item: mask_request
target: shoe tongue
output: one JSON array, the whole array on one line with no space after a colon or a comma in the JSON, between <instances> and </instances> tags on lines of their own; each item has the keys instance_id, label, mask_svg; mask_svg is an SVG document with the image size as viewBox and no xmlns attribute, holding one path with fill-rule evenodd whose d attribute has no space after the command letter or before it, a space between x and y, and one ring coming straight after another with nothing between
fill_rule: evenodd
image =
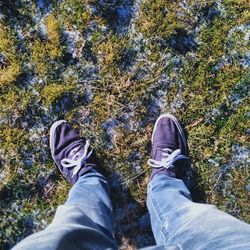
<instances>
[{"instance_id":1,"label":"shoe tongue","mask_svg":"<svg viewBox=\"0 0 250 250\"><path fill-rule=\"evenodd\" d=\"M67 158L70 159L76 160L80 158L84 153L85 148L83 144L75 144L77 145L73 146L67 154Z\"/></svg>"},{"instance_id":2,"label":"shoe tongue","mask_svg":"<svg viewBox=\"0 0 250 250\"><path fill-rule=\"evenodd\" d=\"M82 144L82 147L84 150L85 142L83 139L77 139L79 140L74 140L76 141L66 143L63 145L56 151L54 152L55 156L54 156L57 161L61 162L61 160L65 158L72 159L73 159L74 155L72 152L76 147L80 147Z\"/></svg>"},{"instance_id":3,"label":"shoe tongue","mask_svg":"<svg viewBox=\"0 0 250 250\"><path fill-rule=\"evenodd\" d=\"M159 161L160 161L164 158L165 158L169 157L167 155L168 152L169 156L173 151L173 149L165 147L166 148L162 147L158 147L154 150L153 155L153 159Z\"/></svg>"}]
</instances>

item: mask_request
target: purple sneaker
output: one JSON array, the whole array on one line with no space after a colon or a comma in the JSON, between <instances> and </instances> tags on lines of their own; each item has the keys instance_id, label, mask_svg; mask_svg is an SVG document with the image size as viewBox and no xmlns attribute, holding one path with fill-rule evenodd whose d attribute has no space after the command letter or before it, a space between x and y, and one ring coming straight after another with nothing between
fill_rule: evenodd
<instances>
[{"instance_id":1,"label":"purple sneaker","mask_svg":"<svg viewBox=\"0 0 250 250\"><path fill-rule=\"evenodd\" d=\"M63 176L73 185L78 179L81 176L88 171L94 168L96 169L96 161L93 149L89 148L89 141L84 138L80 137L79 131L71 127L71 126L67 121L63 120L59 120L54 123L51 127L50 132L50 145L52 157L59 169Z\"/></svg>"},{"instance_id":2,"label":"purple sneaker","mask_svg":"<svg viewBox=\"0 0 250 250\"><path fill-rule=\"evenodd\" d=\"M176 118L172 115L167 114L160 115L155 124L152 136L152 149L151 153L152 159L148 159L148 164L153 167L150 180L157 174L164 174L173 177L177 177L179 172L186 164L188 159L188 148L186 138L183 130L180 124Z\"/></svg>"}]
</instances>

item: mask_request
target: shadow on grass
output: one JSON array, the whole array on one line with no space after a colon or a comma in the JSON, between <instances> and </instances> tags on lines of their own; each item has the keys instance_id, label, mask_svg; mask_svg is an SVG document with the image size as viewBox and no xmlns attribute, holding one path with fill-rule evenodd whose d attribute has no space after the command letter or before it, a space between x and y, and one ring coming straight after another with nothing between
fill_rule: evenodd
<instances>
[{"instance_id":1,"label":"shadow on grass","mask_svg":"<svg viewBox=\"0 0 250 250\"><path fill-rule=\"evenodd\" d=\"M95 13L103 19L104 19L108 26L114 33L119 34L123 34L128 32L128 27L129 29L130 22L134 14L134 0L102 0L104 1L97 0L93 0L92 4L96 10Z\"/></svg>"},{"instance_id":2,"label":"shadow on grass","mask_svg":"<svg viewBox=\"0 0 250 250\"><path fill-rule=\"evenodd\" d=\"M26 14L20 12L20 9L22 5L22 2L20 1L4 0L0 0L0 7L1 13L3 13L4 14L2 18L2 19L8 23L12 23L13 20L18 22L19 25L27 24L28 23L33 24L34 22L32 19L32 17L26 13Z\"/></svg>"},{"instance_id":3,"label":"shadow on grass","mask_svg":"<svg viewBox=\"0 0 250 250\"><path fill-rule=\"evenodd\" d=\"M203 187L199 184L199 179L200 181L201 177L197 171L193 168L191 163L190 160L186 168L183 173L183 178L182 178L184 182L190 191L192 199L194 202L205 203L205 192ZM184 133L188 142L188 134L182 123L182 127L184 131Z\"/></svg>"},{"instance_id":4,"label":"shadow on grass","mask_svg":"<svg viewBox=\"0 0 250 250\"><path fill-rule=\"evenodd\" d=\"M155 245L155 242L151 228L150 218L149 213L145 205L139 203L133 198L128 189L124 188L120 177L117 173L113 173L110 177L111 194L111 198L113 202L114 215L115 229L115 236L118 243L123 249L128 249L131 247L136 249L153 245Z\"/></svg>"}]
</instances>

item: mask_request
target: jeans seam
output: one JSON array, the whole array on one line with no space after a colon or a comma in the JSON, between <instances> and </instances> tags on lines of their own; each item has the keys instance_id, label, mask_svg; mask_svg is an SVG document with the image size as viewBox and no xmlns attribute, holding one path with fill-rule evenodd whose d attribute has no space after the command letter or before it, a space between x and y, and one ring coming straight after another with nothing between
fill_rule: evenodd
<instances>
[{"instance_id":1,"label":"jeans seam","mask_svg":"<svg viewBox=\"0 0 250 250\"><path fill-rule=\"evenodd\" d=\"M163 223L162 224L164 218L161 216L156 207L156 202L154 198L152 197L151 192L150 190L150 195L149 195L153 205L154 210L155 210L158 217L161 223L161 232L163 235L166 242L167 242L168 238L168 232L164 232L164 228ZM149 189L152 190L152 188Z\"/></svg>"}]
</instances>

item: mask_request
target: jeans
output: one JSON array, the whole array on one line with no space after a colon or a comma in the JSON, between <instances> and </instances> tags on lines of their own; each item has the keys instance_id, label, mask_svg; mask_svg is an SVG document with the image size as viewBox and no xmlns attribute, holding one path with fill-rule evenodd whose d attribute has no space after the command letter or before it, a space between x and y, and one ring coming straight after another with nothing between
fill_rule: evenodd
<instances>
[{"instance_id":1,"label":"jeans","mask_svg":"<svg viewBox=\"0 0 250 250\"><path fill-rule=\"evenodd\" d=\"M144 249L242 249L250 249L250 226L247 224L219 210L215 206L191 202L190 193L184 183L180 180L164 175L157 175L149 182L148 187L147 205L150 213L152 229L157 245ZM68 249L72 250L77 249L118 249L114 236L113 228L112 207L109 195L109 188L106 179L99 173L95 171L91 171L80 178L70 191L68 199L64 205L58 207L54 218L51 224L44 230L28 237L16 245L13 249L17 250L34 249Z\"/></svg>"}]
</instances>

